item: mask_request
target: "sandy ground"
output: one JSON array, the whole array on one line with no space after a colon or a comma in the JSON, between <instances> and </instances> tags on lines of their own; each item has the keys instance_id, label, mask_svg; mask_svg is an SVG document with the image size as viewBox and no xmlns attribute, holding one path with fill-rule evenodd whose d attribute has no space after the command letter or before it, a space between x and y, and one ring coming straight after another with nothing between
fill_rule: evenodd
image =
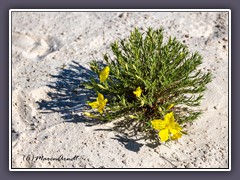
<instances>
[{"instance_id":1,"label":"sandy ground","mask_svg":"<svg viewBox=\"0 0 240 180\"><path fill-rule=\"evenodd\" d=\"M228 168L228 38L228 14L223 12L84 12L12 12L12 168L175 168ZM152 147L144 141L136 138L128 138L115 131L111 131L112 124L96 124L92 121L82 118L81 113L85 108L86 95L87 91L81 88L77 88L80 82L85 80L91 76L88 64L91 60L96 59L102 60L102 54L110 51L110 43L118 39L127 37L134 27L139 27L145 30L149 27L158 28L164 26L166 36L175 36L189 46L190 50L199 52L203 57L202 68L207 71L211 71L214 77L213 81L209 84L200 108L204 110L204 114L187 129L189 135L183 136L179 141L156 147ZM56 160L59 156L61 160Z\"/></svg>"}]
</instances>

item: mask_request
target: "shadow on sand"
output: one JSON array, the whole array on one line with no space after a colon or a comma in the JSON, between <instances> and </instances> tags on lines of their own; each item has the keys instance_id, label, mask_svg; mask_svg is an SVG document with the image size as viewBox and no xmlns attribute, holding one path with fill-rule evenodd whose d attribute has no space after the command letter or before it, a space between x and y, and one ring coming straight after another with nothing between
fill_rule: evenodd
<instances>
[{"instance_id":1,"label":"shadow on sand","mask_svg":"<svg viewBox=\"0 0 240 180\"><path fill-rule=\"evenodd\" d=\"M84 67L77 62L73 61L68 68L62 67L60 73L57 75L51 75L51 77L54 81L51 84L47 85L51 90L47 94L50 100L42 100L39 102L37 102L40 110L42 110L42 113L49 113L56 112L60 113L63 119L68 122L82 122L84 117L75 113L76 112L80 112L87 108L86 103L89 97L95 96L95 92L86 88L81 84L87 81L91 78L96 78L96 74L95 74L90 70Z\"/></svg>"},{"instance_id":2,"label":"shadow on sand","mask_svg":"<svg viewBox=\"0 0 240 180\"><path fill-rule=\"evenodd\" d=\"M47 94L50 100L43 100L36 102L38 105L42 113L52 113L56 112L60 113L61 117L67 122L78 123L85 123L86 126L93 126L97 124L101 124L105 122L103 122L98 120L86 118L81 114L83 112L90 108L86 103L87 101L91 101L96 98L96 94L93 90L87 89L83 86L83 83L89 81L91 78L98 79L98 76L92 71L84 67L77 62L76 61L72 61L68 68L62 67L58 75L51 75L53 82L47 86L51 89ZM131 151L138 152L143 145L143 144L136 142L141 139L135 138L136 136L138 127L132 125L133 124L130 120L116 123L114 128L110 129L96 129L96 131L117 131L124 136L117 135L113 139L117 140L127 149ZM132 127L132 135L124 133L124 130L128 129L131 125ZM154 149L157 145L146 144L146 145ZM105 65L101 62L99 62L101 67ZM130 137L135 137L131 139Z\"/></svg>"}]
</instances>

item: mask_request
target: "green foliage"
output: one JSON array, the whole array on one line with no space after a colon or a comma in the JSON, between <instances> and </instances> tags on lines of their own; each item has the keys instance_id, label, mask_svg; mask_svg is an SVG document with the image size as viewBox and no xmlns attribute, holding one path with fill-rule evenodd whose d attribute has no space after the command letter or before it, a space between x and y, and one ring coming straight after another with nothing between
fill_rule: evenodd
<instances>
[{"instance_id":1,"label":"green foliage","mask_svg":"<svg viewBox=\"0 0 240 180\"><path fill-rule=\"evenodd\" d=\"M122 121L116 126L132 130L136 133L141 132L157 138L153 135L155 131L151 128L151 120L156 119L163 119L168 112L173 112L177 123L182 124L195 120L202 112L193 107L199 106L204 92L206 89L206 84L211 81L211 74L202 72L198 67L202 62L202 58L198 52L192 53L189 51L187 46L183 44L175 38L168 38L168 40L164 40L163 35L163 29L154 30L150 27L144 34L137 29L133 30L130 36L126 39L114 42L111 46L113 56L111 57L107 54L104 55L104 64L110 68L110 73L105 82L100 82L99 79L91 79L86 85L87 88L91 88L105 96L108 100L103 113L95 113L94 117L96 117L104 121L110 121L120 117L124 117ZM90 63L91 70L100 75L103 70L103 66L96 61ZM142 91L139 97L133 93L139 86Z\"/></svg>"}]
</instances>

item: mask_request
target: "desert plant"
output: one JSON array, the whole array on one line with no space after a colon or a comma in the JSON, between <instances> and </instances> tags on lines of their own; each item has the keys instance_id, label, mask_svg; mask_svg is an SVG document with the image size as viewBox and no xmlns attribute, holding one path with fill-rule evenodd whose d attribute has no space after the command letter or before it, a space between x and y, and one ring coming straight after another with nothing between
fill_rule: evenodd
<instances>
[{"instance_id":1,"label":"desert plant","mask_svg":"<svg viewBox=\"0 0 240 180\"><path fill-rule=\"evenodd\" d=\"M179 139L185 132L183 129L183 124L193 121L201 114L201 110L194 108L200 105L200 102L206 89L206 84L211 81L211 74L202 72L198 67L202 62L202 58L198 52L191 53L186 45L183 44L175 38L169 37L166 41L163 37L163 28L155 30L150 28L145 32L141 32L136 27L127 39L122 39L111 44L112 56L104 54L104 62L102 64L95 60L90 63L90 69L99 75L99 79L92 79L84 85L88 88L95 89L97 96L96 101L87 102L94 109L98 110L94 113L85 112L86 115L100 120L106 122L123 117L120 123L125 124L124 128L131 129L136 133L146 134L150 138L162 141L162 142Z\"/></svg>"}]
</instances>

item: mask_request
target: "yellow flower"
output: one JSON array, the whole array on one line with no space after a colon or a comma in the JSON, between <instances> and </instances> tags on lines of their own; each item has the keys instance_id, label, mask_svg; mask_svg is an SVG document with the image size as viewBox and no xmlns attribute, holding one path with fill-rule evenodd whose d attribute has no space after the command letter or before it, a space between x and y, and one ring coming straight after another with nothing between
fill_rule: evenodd
<instances>
[{"instance_id":1,"label":"yellow flower","mask_svg":"<svg viewBox=\"0 0 240 180\"><path fill-rule=\"evenodd\" d=\"M110 70L109 66L106 66L102 71L100 74L99 78L100 80L100 82L102 82L106 81L107 77L108 78Z\"/></svg>"},{"instance_id":2,"label":"yellow flower","mask_svg":"<svg viewBox=\"0 0 240 180\"><path fill-rule=\"evenodd\" d=\"M182 128L178 123L174 121L174 117L173 112L169 112L171 113L166 114L164 118L164 120L160 119L155 119L151 121L152 126L154 129L159 131L159 136L162 142L164 142L168 140L169 139L175 140L179 139L182 135L181 131L182 129Z\"/></svg>"},{"instance_id":3,"label":"yellow flower","mask_svg":"<svg viewBox=\"0 0 240 180\"><path fill-rule=\"evenodd\" d=\"M99 93L98 92L98 96L95 102L88 103L92 108L97 109L98 109L98 112L102 114L104 108L108 100L106 98L105 100L103 94Z\"/></svg>"},{"instance_id":4,"label":"yellow flower","mask_svg":"<svg viewBox=\"0 0 240 180\"><path fill-rule=\"evenodd\" d=\"M142 92L142 89L140 87L136 87L138 88L134 91L132 92L137 96L135 97L140 97Z\"/></svg>"}]
</instances>

